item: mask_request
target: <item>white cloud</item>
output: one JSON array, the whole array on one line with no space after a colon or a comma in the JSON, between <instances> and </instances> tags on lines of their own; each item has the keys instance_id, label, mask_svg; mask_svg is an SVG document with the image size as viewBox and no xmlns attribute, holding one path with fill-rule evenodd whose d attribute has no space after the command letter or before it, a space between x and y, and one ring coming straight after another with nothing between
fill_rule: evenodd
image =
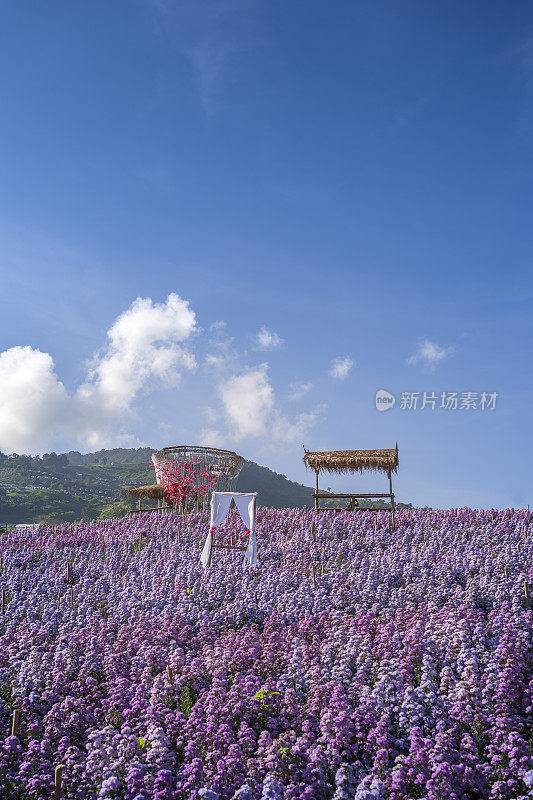
<instances>
[{"instance_id":1,"label":"white cloud","mask_svg":"<svg viewBox=\"0 0 533 800\"><path fill-rule=\"evenodd\" d=\"M226 366L227 360L224 356L220 355L212 354L207 354L205 358L205 365L210 368L217 369L221 369Z\"/></svg>"},{"instance_id":2,"label":"white cloud","mask_svg":"<svg viewBox=\"0 0 533 800\"><path fill-rule=\"evenodd\" d=\"M195 327L195 315L188 302L183 300L177 294L171 293L164 304L153 304L151 298L139 298L124 312L119 316L108 332L109 345L104 353L95 357L88 381L78 390L79 397L86 402L102 404L112 410L123 411L127 409L136 395L151 379L156 378L169 385L175 385L179 381L182 369L191 370L196 366L195 357L181 346L181 342L190 337Z\"/></svg>"},{"instance_id":3,"label":"white cloud","mask_svg":"<svg viewBox=\"0 0 533 800\"><path fill-rule=\"evenodd\" d=\"M28 453L46 447L50 434L56 430L60 422L69 424L70 399L65 388L55 373L53 360L50 355L26 346L17 346L0 353L0 384L2 388L0 395L0 448L9 452Z\"/></svg>"},{"instance_id":4,"label":"white cloud","mask_svg":"<svg viewBox=\"0 0 533 800\"><path fill-rule=\"evenodd\" d=\"M271 428L271 437L275 441L291 444L297 442L301 442L315 424L321 415L327 408L326 404L319 404L314 410L298 414L292 421L282 414L277 413L274 417Z\"/></svg>"},{"instance_id":5,"label":"white cloud","mask_svg":"<svg viewBox=\"0 0 533 800\"><path fill-rule=\"evenodd\" d=\"M262 326L256 337L256 343L261 349L268 350L279 349L283 344L283 339L276 333L269 330L266 326Z\"/></svg>"},{"instance_id":6,"label":"white cloud","mask_svg":"<svg viewBox=\"0 0 533 800\"><path fill-rule=\"evenodd\" d=\"M408 358L406 364L414 366L419 364L428 369L433 370L440 361L453 354L453 348L443 348L427 339L422 339L419 344L418 348L414 354Z\"/></svg>"},{"instance_id":7,"label":"white cloud","mask_svg":"<svg viewBox=\"0 0 533 800\"><path fill-rule=\"evenodd\" d=\"M212 323L209 327L209 331L217 335L221 334L225 331L227 327L227 323L223 320L219 320Z\"/></svg>"},{"instance_id":8,"label":"white cloud","mask_svg":"<svg viewBox=\"0 0 533 800\"><path fill-rule=\"evenodd\" d=\"M354 365L354 362L350 356L346 356L344 357L338 357L333 360L329 373L330 376L337 379L344 379L347 377Z\"/></svg>"},{"instance_id":9,"label":"white cloud","mask_svg":"<svg viewBox=\"0 0 533 800\"><path fill-rule=\"evenodd\" d=\"M267 365L263 364L255 368L248 369L239 375L235 375L219 385L219 392L227 417L236 437L241 439L247 436L265 435L267 422L274 406L274 393L267 376Z\"/></svg>"},{"instance_id":10,"label":"white cloud","mask_svg":"<svg viewBox=\"0 0 533 800\"><path fill-rule=\"evenodd\" d=\"M15 347L0 354L0 378L3 389L0 401L0 450L38 452L57 437L75 438L83 445L96 448L116 444L133 444L133 437L121 432L121 426L131 411L133 402L142 391L149 391L156 382L176 386L182 371L195 369L195 358L182 344L195 330L195 315L188 303L175 294L170 294L165 303L155 304L149 299L139 298L119 316L109 330L107 347L93 358L86 381L74 395L69 395L55 374L52 356L29 347Z\"/></svg>"},{"instance_id":11,"label":"white cloud","mask_svg":"<svg viewBox=\"0 0 533 800\"><path fill-rule=\"evenodd\" d=\"M313 386L312 382L296 381L290 384L290 389L289 400L296 400L300 399L311 390Z\"/></svg>"},{"instance_id":12,"label":"white cloud","mask_svg":"<svg viewBox=\"0 0 533 800\"><path fill-rule=\"evenodd\" d=\"M302 413L291 420L276 408L274 392L268 377L268 365L262 364L256 367L249 368L221 383L218 388L230 434L225 439L232 438L238 441L248 437L263 439L266 444L288 444L298 440L310 430L326 406L320 406L313 411ZM211 431L211 437L215 433L220 436L220 431Z\"/></svg>"}]
</instances>

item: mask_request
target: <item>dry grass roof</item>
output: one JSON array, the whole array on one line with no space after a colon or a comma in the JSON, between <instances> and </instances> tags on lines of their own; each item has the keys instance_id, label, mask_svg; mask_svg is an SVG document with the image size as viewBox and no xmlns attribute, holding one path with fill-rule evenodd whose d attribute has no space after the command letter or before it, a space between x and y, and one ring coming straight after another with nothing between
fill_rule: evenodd
<instances>
[{"instance_id":1,"label":"dry grass roof","mask_svg":"<svg viewBox=\"0 0 533 800\"><path fill-rule=\"evenodd\" d=\"M157 485L148 485L131 488L126 491L126 496L129 498L144 498L156 500L163 499L165 498L164 491L165 487L162 485L155 484Z\"/></svg>"},{"instance_id":2,"label":"dry grass roof","mask_svg":"<svg viewBox=\"0 0 533 800\"><path fill-rule=\"evenodd\" d=\"M318 472L326 472L341 473L371 471L379 471L387 473L396 471L399 463L397 442L396 447L391 449L358 450L336 451L306 452L302 460L306 465Z\"/></svg>"}]
</instances>

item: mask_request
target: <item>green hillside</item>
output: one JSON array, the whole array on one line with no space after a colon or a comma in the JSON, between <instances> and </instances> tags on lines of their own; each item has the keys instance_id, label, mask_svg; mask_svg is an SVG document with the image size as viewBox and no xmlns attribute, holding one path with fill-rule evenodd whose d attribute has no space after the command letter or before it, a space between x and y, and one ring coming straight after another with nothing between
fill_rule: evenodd
<instances>
[{"instance_id":1,"label":"green hillside","mask_svg":"<svg viewBox=\"0 0 533 800\"><path fill-rule=\"evenodd\" d=\"M85 454L74 451L64 454L45 454L42 458L13 454L9 456L0 453L0 523L55 522L121 516L134 508L134 503L125 498L125 488L156 482L151 460L152 448L127 449L119 448ZM237 481L236 491L257 491L259 504L273 508L313 506L313 490L253 462L246 461Z\"/></svg>"},{"instance_id":2,"label":"green hillside","mask_svg":"<svg viewBox=\"0 0 533 800\"><path fill-rule=\"evenodd\" d=\"M81 518L88 519L123 514L134 507L134 502L126 500L124 488L156 482L150 458L153 448L127 449L119 448L84 454L74 451L59 455L54 453L39 457L0 454L0 523L47 522L73 521ZM312 490L253 462L246 462L238 479L237 491L259 491L259 504L276 507L300 507L312 504Z\"/></svg>"}]
</instances>

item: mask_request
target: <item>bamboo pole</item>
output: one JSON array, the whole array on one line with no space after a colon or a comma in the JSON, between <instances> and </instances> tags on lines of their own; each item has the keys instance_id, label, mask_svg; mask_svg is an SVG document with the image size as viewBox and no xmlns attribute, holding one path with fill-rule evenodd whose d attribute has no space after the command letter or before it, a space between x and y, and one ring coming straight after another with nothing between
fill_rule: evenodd
<instances>
[{"instance_id":1,"label":"bamboo pole","mask_svg":"<svg viewBox=\"0 0 533 800\"><path fill-rule=\"evenodd\" d=\"M314 562L311 566L312 571L313 587L316 588L316 575Z\"/></svg>"},{"instance_id":2,"label":"bamboo pole","mask_svg":"<svg viewBox=\"0 0 533 800\"><path fill-rule=\"evenodd\" d=\"M57 608L59 611L60 607L61 595L61 591L59 590L58 589L57 596Z\"/></svg>"},{"instance_id":3,"label":"bamboo pole","mask_svg":"<svg viewBox=\"0 0 533 800\"><path fill-rule=\"evenodd\" d=\"M54 780L54 800L61 800L62 796L62 772L63 768L62 764L55 767Z\"/></svg>"},{"instance_id":4,"label":"bamboo pole","mask_svg":"<svg viewBox=\"0 0 533 800\"><path fill-rule=\"evenodd\" d=\"M390 495L391 513L392 530L395 531L395 504L393 492L392 481L392 472L389 470L388 474L389 478Z\"/></svg>"},{"instance_id":5,"label":"bamboo pole","mask_svg":"<svg viewBox=\"0 0 533 800\"><path fill-rule=\"evenodd\" d=\"M20 709L15 708L13 712L11 735L18 738L19 725L20 719Z\"/></svg>"}]
</instances>

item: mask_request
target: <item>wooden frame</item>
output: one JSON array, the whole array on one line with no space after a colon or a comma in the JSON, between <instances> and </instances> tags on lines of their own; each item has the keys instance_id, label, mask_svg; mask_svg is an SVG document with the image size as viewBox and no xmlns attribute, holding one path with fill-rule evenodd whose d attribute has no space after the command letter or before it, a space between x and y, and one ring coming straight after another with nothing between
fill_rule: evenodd
<instances>
[{"instance_id":1,"label":"wooden frame","mask_svg":"<svg viewBox=\"0 0 533 800\"><path fill-rule=\"evenodd\" d=\"M230 540L231 544L216 544L213 536L213 542L207 566L211 566L213 551L215 548L241 551L246 552L250 540L251 532L249 532L244 545L240 545L234 544L235 540L232 533ZM257 497L254 500L254 520L255 522L256 513ZM234 505L234 500L232 500L229 511Z\"/></svg>"},{"instance_id":2,"label":"wooden frame","mask_svg":"<svg viewBox=\"0 0 533 800\"><path fill-rule=\"evenodd\" d=\"M311 462L315 472L316 478L315 490L313 494L316 513L326 510L340 511L345 510L366 510L375 511L388 510L391 514L392 529L395 525L395 497L392 484L392 472L396 470L398 463L398 446L396 442L395 450L385 451L336 451L321 453L309 453L305 451L304 462ZM387 475L389 482L389 492L381 492L332 493L319 490L319 474L320 470L334 472L361 472L374 469L381 471ZM320 500L326 499L349 499L354 507L350 509L327 509L320 506ZM365 508L358 506L358 499L373 499L376 498L389 498L389 508ZM373 464L371 458L379 459L382 453L390 460L381 463Z\"/></svg>"},{"instance_id":3,"label":"wooden frame","mask_svg":"<svg viewBox=\"0 0 533 800\"><path fill-rule=\"evenodd\" d=\"M318 471L316 474L316 489L313 495L315 502L315 511L318 512L327 510L338 511L348 510L359 511L378 511L389 510L391 514L393 526L394 526L395 510L395 496L392 490L392 477L389 472L390 491L386 493L338 493L322 492L318 490ZM320 499L348 499L352 500L365 499L373 499L376 498L389 498L389 508L367 508L356 505L353 509L335 508L331 509L320 507Z\"/></svg>"}]
</instances>

